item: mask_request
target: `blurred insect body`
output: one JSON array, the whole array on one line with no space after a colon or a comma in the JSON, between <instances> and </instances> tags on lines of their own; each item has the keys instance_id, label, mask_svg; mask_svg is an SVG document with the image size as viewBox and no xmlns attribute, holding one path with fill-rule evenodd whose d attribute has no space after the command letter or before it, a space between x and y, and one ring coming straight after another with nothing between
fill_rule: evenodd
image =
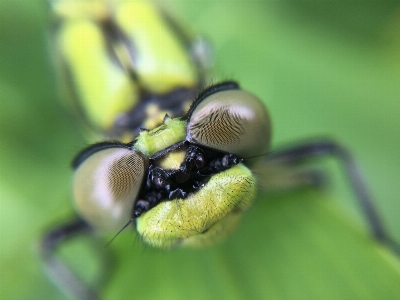
<instances>
[{"instance_id":1,"label":"blurred insect body","mask_svg":"<svg viewBox=\"0 0 400 300\"><path fill-rule=\"evenodd\" d=\"M56 256L56 248L67 238L77 234L94 230L115 232L132 224L143 242L158 248L207 245L225 236L234 229L242 213L253 203L259 183L253 170L257 169L267 175L258 177L282 189L318 184L320 179L314 172L296 170L293 165L303 164L318 156L333 156L343 163L351 185L363 209L375 237L382 242L395 246L383 228L355 163L351 156L344 148L329 140L316 140L269 153L271 126L268 112L259 99L242 89L235 82L225 82L204 88L205 58L198 55L199 51L170 17L147 2L125 1L102 1L80 2L59 0L51 3L55 17L54 36L57 61L66 92L71 96L73 105L92 127L110 137L119 139L125 142L101 142L90 146L79 153L73 162L74 174L73 190L75 202L80 218L50 231L42 240L42 257L47 268L61 281L67 277L69 282L60 282L80 298L97 298L97 294L82 284Z\"/></svg>"},{"instance_id":2,"label":"blurred insect body","mask_svg":"<svg viewBox=\"0 0 400 300\"><path fill-rule=\"evenodd\" d=\"M63 97L71 101L73 106L91 126L101 130L114 138L131 130L133 137L137 132L137 128L145 126L155 127L154 121L167 112L171 115L181 115L202 86L202 66L205 60L202 56L201 47L205 47L200 39L192 40L166 13L145 1L108 0L104 1L79 1L55 0L50 3L54 17L53 34L54 54L63 86Z\"/></svg>"}]
</instances>

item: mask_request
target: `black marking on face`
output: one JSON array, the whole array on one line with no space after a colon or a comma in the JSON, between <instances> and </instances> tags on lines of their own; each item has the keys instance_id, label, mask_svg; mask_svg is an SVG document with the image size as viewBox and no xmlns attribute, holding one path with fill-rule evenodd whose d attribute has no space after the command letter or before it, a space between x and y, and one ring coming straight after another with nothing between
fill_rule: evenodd
<instances>
[{"instance_id":1,"label":"black marking on face","mask_svg":"<svg viewBox=\"0 0 400 300\"><path fill-rule=\"evenodd\" d=\"M180 198L183 199L187 198L189 194L194 193L205 185L212 176L228 169L240 163L242 159L232 154L220 152L209 148L192 145L188 146L182 143L186 149L185 158L178 169L167 170L163 168L156 166L157 161L160 157L158 156L156 160L152 159L148 170L147 178L143 187L134 206L133 213L135 219L161 202ZM167 151L164 155L168 155Z\"/></svg>"}]
</instances>

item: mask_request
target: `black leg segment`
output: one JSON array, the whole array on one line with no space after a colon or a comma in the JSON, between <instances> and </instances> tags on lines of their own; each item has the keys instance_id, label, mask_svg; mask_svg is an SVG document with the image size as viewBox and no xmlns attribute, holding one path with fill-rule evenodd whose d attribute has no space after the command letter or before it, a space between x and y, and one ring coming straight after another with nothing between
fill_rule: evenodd
<instances>
[{"instance_id":1,"label":"black leg segment","mask_svg":"<svg viewBox=\"0 0 400 300\"><path fill-rule=\"evenodd\" d=\"M337 159L343 166L346 174L350 182L351 187L355 194L356 198L359 203L368 222L373 234L378 241L388 245L400 256L400 245L391 238L385 229L374 204L373 199L360 170L354 158L348 150L334 141L327 139L319 139L303 143L290 147L275 151L266 156L266 162L282 163L284 165L288 165L304 163L318 157L331 156Z\"/></svg>"},{"instance_id":2,"label":"black leg segment","mask_svg":"<svg viewBox=\"0 0 400 300\"><path fill-rule=\"evenodd\" d=\"M64 291L71 297L78 299L91 300L100 299L99 295L95 291L95 290L87 286L69 267L57 254L58 248L65 242L70 239L79 235L90 235L92 231L88 224L79 218L54 228L45 234L40 241L40 253L43 266L48 276L58 288Z\"/></svg>"}]
</instances>

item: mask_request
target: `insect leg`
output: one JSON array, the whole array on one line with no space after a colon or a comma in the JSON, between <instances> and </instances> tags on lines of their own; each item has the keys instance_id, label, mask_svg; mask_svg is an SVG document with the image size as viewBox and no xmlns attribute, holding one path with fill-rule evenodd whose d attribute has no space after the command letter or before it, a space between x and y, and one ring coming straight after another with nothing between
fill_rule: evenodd
<instances>
[{"instance_id":1,"label":"insect leg","mask_svg":"<svg viewBox=\"0 0 400 300\"><path fill-rule=\"evenodd\" d=\"M42 262L45 270L48 276L61 290L65 291L74 298L89 300L100 299L99 295L91 288L84 283L80 277L76 275L62 259L57 255L57 251L60 246L68 240L79 235L88 235L92 234L92 231L88 224L81 219L76 219L67 223L57 226L45 234L40 241L40 253Z\"/></svg>"},{"instance_id":2,"label":"insect leg","mask_svg":"<svg viewBox=\"0 0 400 300\"><path fill-rule=\"evenodd\" d=\"M279 150L273 152L266 156L266 163L274 163L286 165L297 165L316 158L317 157L326 157L330 156L336 158L343 166L357 200L359 203L367 220L373 234L378 241L389 246L400 256L400 245L391 238L385 229L374 204L373 199L368 189L367 185L357 164L354 158L348 150L334 141L327 139L318 139Z\"/></svg>"}]
</instances>

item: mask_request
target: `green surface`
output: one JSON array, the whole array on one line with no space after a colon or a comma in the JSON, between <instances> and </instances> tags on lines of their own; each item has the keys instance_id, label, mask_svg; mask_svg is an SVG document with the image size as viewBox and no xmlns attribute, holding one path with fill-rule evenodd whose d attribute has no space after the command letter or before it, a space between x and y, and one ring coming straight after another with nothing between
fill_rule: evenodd
<instances>
[{"instance_id":1,"label":"green surface","mask_svg":"<svg viewBox=\"0 0 400 300\"><path fill-rule=\"evenodd\" d=\"M400 117L400 7L397 2L358 4L277 2L247 1L169 1L171 9L195 31L205 33L214 46L219 78L239 80L244 88L265 99L274 121L274 145L322 135L332 136L350 148L360 161L380 211L391 233L400 241L400 199L399 195L400 165ZM253 209L246 214L238 231L225 242L205 250L180 250L164 252L141 247L132 234L121 235L110 248L115 256L115 270L105 290L108 299L211 299L395 299L399 299L400 261L371 239L340 173L335 165L328 163L334 188L324 192L307 191L273 198L260 197ZM37 257L36 242L41 233L52 225L71 216L70 189L71 172L67 166L74 154L86 144L74 119L68 115L58 101L46 44L45 30L48 24L45 1L7 0L0 3L0 225L0 298L5 299L58 299L59 294L42 274ZM80 240L75 247L75 265L82 269L96 269L96 263Z\"/></svg>"}]
</instances>

